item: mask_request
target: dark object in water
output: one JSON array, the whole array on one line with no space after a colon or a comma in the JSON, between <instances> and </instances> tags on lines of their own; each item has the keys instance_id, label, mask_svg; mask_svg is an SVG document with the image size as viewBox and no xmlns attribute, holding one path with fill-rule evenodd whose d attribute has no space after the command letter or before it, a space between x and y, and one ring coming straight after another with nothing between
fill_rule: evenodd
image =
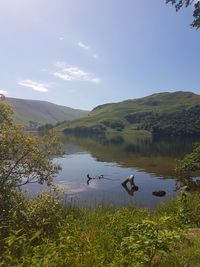
<instances>
[{"instance_id":1,"label":"dark object in water","mask_svg":"<svg viewBox=\"0 0 200 267\"><path fill-rule=\"evenodd\" d=\"M134 187L133 185L133 189L136 191L140 190L139 189L139 187L135 185Z\"/></svg>"},{"instance_id":2,"label":"dark object in water","mask_svg":"<svg viewBox=\"0 0 200 267\"><path fill-rule=\"evenodd\" d=\"M135 191L138 191L139 189L139 188L136 184L135 186L134 179L135 178L134 175L129 175L131 176L127 177L127 179L123 182L121 184L125 190L126 190L129 195L133 196ZM131 186L130 190L127 185L129 182Z\"/></svg>"},{"instance_id":3,"label":"dark object in water","mask_svg":"<svg viewBox=\"0 0 200 267\"><path fill-rule=\"evenodd\" d=\"M131 189L128 188L127 185L126 185L122 183L123 188L124 188L129 195L134 196L134 192L138 191L139 189L139 187L135 185L131 187Z\"/></svg>"},{"instance_id":4,"label":"dark object in water","mask_svg":"<svg viewBox=\"0 0 200 267\"><path fill-rule=\"evenodd\" d=\"M122 184L122 186L127 186L128 181L129 182L131 186L135 186L134 179L135 179L134 175L131 175L126 178L126 179Z\"/></svg>"},{"instance_id":5,"label":"dark object in water","mask_svg":"<svg viewBox=\"0 0 200 267\"><path fill-rule=\"evenodd\" d=\"M87 184L89 185L90 180L93 179L93 178L88 175L90 174L87 174L87 179L88 177Z\"/></svg>"},{"instance_id":6,"label":"dark object in water","mask_svg":"<svg viewBox=\"0 0 200 267\"><path fill-rule=\"evenodd\" d=\"M94 177L90 177L88 173L87 175L87 179L88 177L87 184L89 185L90 180L95 179L103 179L104 177L104 175L99 175Z\"/></svg>"},{"instance_id":7,"label":"dark object in water","mask_svg":"<svg viewBox=\"0 0 200 267\"><path fill-rule=\"evenodd\" d=\"M166 192L162 190L158 190L160 191L154 191L153 190L152 195L161 197L166 195Z\"/></svg>"}]
</instances>

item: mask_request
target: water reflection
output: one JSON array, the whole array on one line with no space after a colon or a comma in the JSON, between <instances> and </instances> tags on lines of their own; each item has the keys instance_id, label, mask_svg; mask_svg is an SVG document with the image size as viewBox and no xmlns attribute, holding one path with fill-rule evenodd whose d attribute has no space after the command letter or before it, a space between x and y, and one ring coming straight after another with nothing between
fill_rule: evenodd
<instances>
[{"instance_id":1,"label":"water reflection","mask_svg":"<svg viewBox=\"0 0 200 267\"><path fill-rule=\"evenodd\" d=\"M141 207L153 208L161 202L169 199L178 194L180 186L179 182L174 179L174 170L176 161L192 150L192 139L185 140L177 139L159 140L145 139L117 137L104 138L97 140L91 138L83 139L70 136L64 136L63 139L66 149L66 157L58 160L64 168L57 180L58 184L62 179L62 184L68 188L68 192L66 195L66 201L70 201L71 205L80 205L90 207L94 207L99 204L111 204L115 206L125 205L134 203ZM135 183L132 185L121 185L131 173L135 176ZM87 184L88 178L86 175L89 173L91 178L102 174L104 179L90 179ZM161 198L159 198L151 192L161 192L165 192ZM139 191L135 186L139 186ZM71 148L70 152L67 147Z\"/></svg>"},{"instance_id":2,"label":"water reflection","mask_svg":"<svg viewBox=\"0 0 200 267\"><path fill-rule=\"evenodd\" d=\"M118 136L112 137L106 139L104 138L97 140L90 138L77 138L70 136L63 136L63 143L70 142L77 146L78 146L88 152L98 161L115 162L119 164L124 167L132 167L136 168L141 171L143 171L159 176L163 178L170 176L174 176L174 172L175 166L178 160L184 156L184 155L192 150L192 142L197 140L191 139L172 138L164 139L157 139L145 138L147 139L129 137L126 139ZM117 139L120 142L116 142ZM115 141L113 144L113 139Z\"/></svg>"},{"instance_id":3,"label":"water reflection","mask_svg":"<svg viewBox=\"0 0 200 267\"><path fill-rule=\"evenodd\" d=\"M180 186L179 182L174 179L174 170L176 162L192 149L192 140L171 139L166 140L137 139L130 136L128 138L122 137L112 136L106 139L95 140L90 138L85 139L77 138L70 136L61 136L63 141L66 153L64 157L56 159L54 161L62 165L62 172L56 177L55 181L59 186L65 190L65 201L73 206L85 206L91 208L95 207L100 204L109 204L115 206L123 206L133 203L140 207L155 208L161 201L165 201L177 195L179 191ZM162 190L166 193L162 198L152 195L152 192L158 192ZM133 183L128 182L124 183L130 175L131 173L135 178ZM101 180L95 178L101 176ZM91 179L88 180L87 173Z\"/></svg>"},{"instance_id":4,"label":"water reflection","mask_svg":"<svg viewBox=\"0 0 200 267\"><path fill-rule=\"evenodd\" d=\"M134 196L134 192L138 191L139 187L138 189L138 186L133 186L130 188L126 185L122 185L127 193L131 196Z\"/></svg>"}]
</instances>

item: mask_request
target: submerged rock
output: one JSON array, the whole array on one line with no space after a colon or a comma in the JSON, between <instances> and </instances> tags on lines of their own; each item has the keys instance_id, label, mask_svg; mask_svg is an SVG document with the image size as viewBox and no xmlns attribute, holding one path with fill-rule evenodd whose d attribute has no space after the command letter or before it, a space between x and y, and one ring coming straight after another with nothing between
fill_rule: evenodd
<instances>
[{"instance_id":1,"label":"submerged rock","mask_svg":"<svg viewBox=\"0 0 200 267\"><path fill-rule=\"evenodd\" d=\"M153 190L152 195L161 197L166 195L166 192L162 190L158 190L160 191L154 191Z\"/></svg>"}]
</instances>

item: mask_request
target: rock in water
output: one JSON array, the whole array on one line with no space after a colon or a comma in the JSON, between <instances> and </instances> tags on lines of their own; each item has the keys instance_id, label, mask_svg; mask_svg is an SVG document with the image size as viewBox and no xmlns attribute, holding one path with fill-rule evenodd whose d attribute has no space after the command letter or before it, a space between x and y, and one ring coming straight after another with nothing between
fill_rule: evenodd
<instances>
[{"instance_id":1,"label":"rock in water","mask_svg":"<svg viewBox=\"0 0 200 267\"><path fill-rule=\"evenodd\" d=\"M166 192L162 190L158 190L160 191L154 191L153 190L152 195L161 197L166 195Z\"/></svg>"}]
</instances>

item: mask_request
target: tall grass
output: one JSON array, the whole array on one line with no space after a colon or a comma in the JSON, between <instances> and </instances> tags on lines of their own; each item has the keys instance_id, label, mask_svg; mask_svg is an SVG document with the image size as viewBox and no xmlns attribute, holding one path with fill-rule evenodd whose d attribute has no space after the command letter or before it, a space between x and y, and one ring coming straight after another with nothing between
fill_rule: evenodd
<instances>
[{"instance_id":1,"label":"tall grass","mask_svg":"<svg viewBox=\"0 0 200 267\"><path fill-rule=\"evenodd\" d=\"M189 227L200 227L200 195L182 195L168 203L163 204L155 211L150 211L146 209L140 209L132 206L117 208L106 206L100 206L94 209L78 208L66 205L62 205L58 196L53 193L46 193L40 195L34 199L17 194L13 196L13 203L6 217L1 213L0 216L0 228L1 232L0 245L0 266L71 266L84 266L82 267L108 266L198 266L199 258L198 254L199 250L198 245L200 241L195 241L198 243L188 243L186 236Z\"/></svg>"}]
</instances>

